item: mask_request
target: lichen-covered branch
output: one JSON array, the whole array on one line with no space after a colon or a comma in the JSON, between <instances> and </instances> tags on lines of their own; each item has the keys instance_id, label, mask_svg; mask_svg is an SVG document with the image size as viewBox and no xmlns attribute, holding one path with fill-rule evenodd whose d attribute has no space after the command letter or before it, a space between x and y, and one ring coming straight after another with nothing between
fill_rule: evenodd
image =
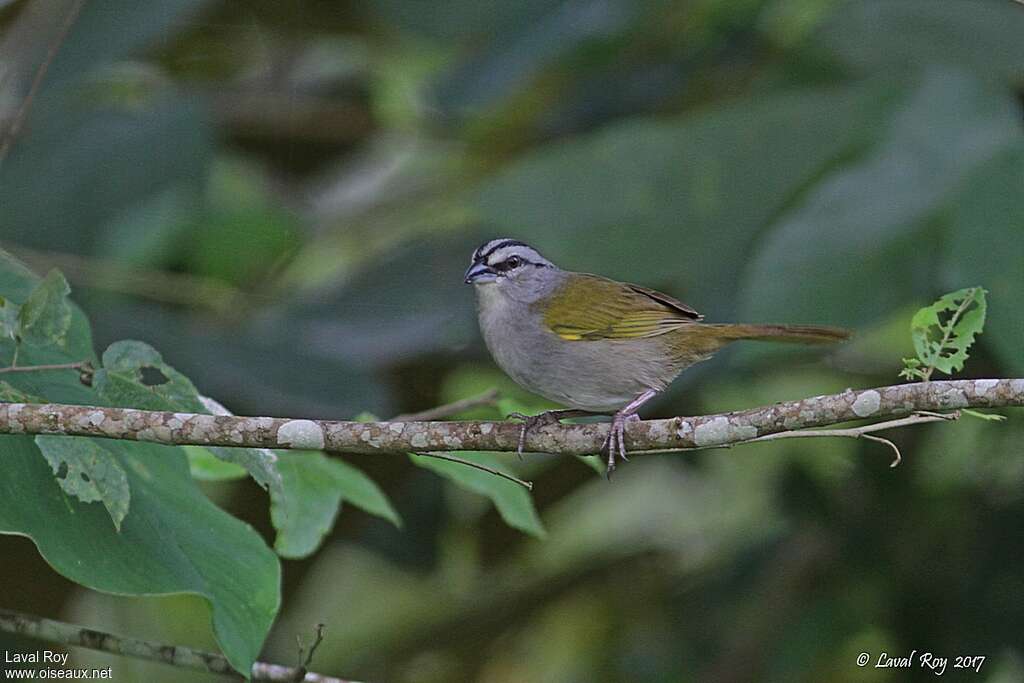
<instances>
[{"instance_id":1,"label":"lichen-covered branch","mask_svg":"<svg viewBox=\"0 0 1024 683\"><path fill-rule=\"evenodd\" d=\"M135 440L178 445L238 446L283 449L317 449L355 454L389 454L416 451L516 451L521 427L515 422L363 422L211 415L72 405L0 403L0 434L63 434ZM1024 406L1024 379L977 379L923 382L843 392L722 414L641 421L628 425L626 440L630 452L701 448L740 443L771 434L864 419L882 419L926 411ZM531 430L526 439L526 451L576 455L599 453L607 435L608 424L548 424Z\"/></svg>"},{"instance_id":2,"label":"lichen-covered branch","mask_svg":"<svg viewBox=\"0 0 1024 683\"><path fill-rule=\"evenodd\" d=\"M0 608L0 632L19 634L52 643L78 646L119 655L155 661L185 669L229 676L237 680L243 679L232 667L224 656L180 646L169 645L120 636L87 628L81 626ZM259 662L253 663L250 680L270 683L281 683L297 681L305 683L356 683L352 681L305 671L318 641L311 647L302 669ZM318 627L318 635L322 640L322 627Z\"/></svg>"}]
</instances>

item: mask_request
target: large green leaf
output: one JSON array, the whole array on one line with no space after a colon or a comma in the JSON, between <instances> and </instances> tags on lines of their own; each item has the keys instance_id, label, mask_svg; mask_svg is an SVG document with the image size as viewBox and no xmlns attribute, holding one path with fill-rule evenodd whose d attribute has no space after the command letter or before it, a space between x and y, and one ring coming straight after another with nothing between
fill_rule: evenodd
<instances>
[{"instance_id":1,"label":"large green leaf","mask_svg":"<svg viewBox=\"0 0 1024 683\"><path fill-rule=\"evenodd\" d=\"M842 154L867 142L891 89L888 83L874 83L864 86L768 97L711 109L675 120L627 120L572 142L549 145L515 163L482 185L475 201L494 238L498 231L531 242L556 263L574 270L587 270L623 279L640 278L648 284L668 287L687 302L720 315L728 315L733 305L736 280L752 241L765 224L807 183ZM550 239L552 229L560 233L559 239Z\"/></svg>"},{"instance_id":2,"label":"large green leaf","mask_svg":"<svg viewBox=\"0 0 1024 683\"><path fill-rule=\"evenodd\" d=\"M936 220L970 176L1020 137L1019 112L1010 93L982 81L963 71L937 68L927 72L883 127L879 144L865 159L839 168L811 190L801 204L782 218L771 230L754 255L742 293L744 318L859 325L914 299L934 295L934 265L940 246Z\"/></svg>"},{"instance_id":3,"label":"large green leaf","mask_svg":"<svg viewBox=\"0 0 1024 683\"><path fill-rule=\"evenodd\" d=\"M16 302L23 302L40 280L39 276L31 272L22 262L0 247L0 291L6 299Z\"/></svg>"},{"instance_id":4,"label":"large green leaf","mask_svg":"<svg viewBox=\"0 0 1024 683\"><path fill-rule=\"evenodd\" d=\"M210 603L215 633L223 651L237 671L248 672L279 607L280 570L277 558L252 528L217 508L196 488L180 449L151 444L108 441L103 445L126 474L132 494L131 508L118 533L103 507L82 502L62 491L31 436L0 436L3 475L0 479L0 531L31 537L44 558L60 573L85 587L120 595L148 595L190 592L204 597Z\"/></svg>"},{"instance_id":5,"label":"large green leaf","mask_svg":"<svg viewBox=\"0 0 1024 683\"><path fill-rule=\"evenodd\" d=\"M300 558L312 553L332 527L342 501L346 501L370 513L386 519L400 527L401 523L399 516L378 486L362 472L342 461L317 451L278 452L278 467L283 479L285 495L273 497L271 510L272 520L278 531L274 549L283 557Z\"/></svg>"},{"instance_id":6,"label":"large green leaf","mask_svg":"<svg viewBox=\"0 0 1024 683\"><path fill-rule=\"evenodd\" d=\"M201 595L210 603L215 631L223 652L239 671L248 672L279 606L279 567L276 557L253 529L214 506L195 486L182 449L143 443L58 437L4 436L0 438L0 532L29 536L57 572L87 587L123 595L150 595L189 592ZM100 391L82 382L74 369L8 373L0 386L0 398L7 400L40 400L85 405L126 404L127 399L143 397L155 404L188 382L160 364L159 356L139 351L138 355L110 353L105 378L123 378L122 393ZM19 365L49 364L93 359L88 321L73 305L63 347L53 346L51 334L32 336L20 345ZM0 297L24 304L40 281L6 254L0 254ZM0 338L0 362L10 362L13 340ZM170 383L162 395L152 387ZM66 299L58 295L56 309Z\"/></svg>"},{"instance_id":7,"label":"large green leaf","mask_svg":"<svg viewBox=\"0 0 1024 683\"><path fill-rule=\"evenodd\" d=\"M411 460L417 465L436 472L463 488L468 489L491 499L502 518L509 525L537 537L544 537L545 531L533 503L530 493L519 484L491 473L464 464L410 453ZM458 457L507 473L511 473L506 462L492 454L480 452L460 452Z\"/></svg>"},{"instance_id":8,"label":"large green leaf","mask_svg":"<svg viewBox=\"0 0 1024 683\"><path fill-rule=\"evenodd\" d=\"M203 479L232 479L240 472L230 465L239 466L270 492L272 521L278 532L275 548L283 557L298 558L311 554L332 526L342 500L396 523L399 517L377 485L361 472L343 462L329 459L321 453L295 455L263 449L213 447L190 447L190 468ZM94 383L98 392L107 399L122 405L159 410L167 409L230 415L225 407L212 399L199 395L191 381L166 363L155 349L139 341L122 341L112 345L103 353L103 367L95 373ZM230 467L218 467L209 462L210 454Z\"/></svg>"},{"instance_id":9,"label":"large green leaf","mask_svg":"<svg viewBox=\"0 0 1024 683\"><path fill-rule=\"evenodd\" d=\"M46 277L31 293L19 310L19 335L25 342L39 346L62 346L71 323L71 308L67 299L71 289L60 271L52 270Z\"/></svg>"}]
</instances>

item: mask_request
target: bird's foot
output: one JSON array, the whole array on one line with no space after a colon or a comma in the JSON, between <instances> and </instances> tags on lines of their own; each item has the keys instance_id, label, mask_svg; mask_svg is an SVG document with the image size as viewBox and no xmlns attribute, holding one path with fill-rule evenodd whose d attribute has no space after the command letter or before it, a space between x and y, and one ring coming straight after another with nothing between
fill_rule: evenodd
<instances>
[{"instance_id":1,"label":"bird's foot","mask_svg":"<svg viewBox=\"0 0 1024 683\"><path fill-rule=\"evenodd\" d=\"M522 420L523 424L520 430L517 451L517 455L521 460L524 450L526 437L529 430L539 427L557 423L562 419L573 417L578 417L589 414L585 411L575 410L570 409L568 410L553 410L545 411L536 415L526 415L522 413L514 412L509 414L506 418Z\"/></svg>"},{"instance_id":2,"label":"bird's foot","mask_svg":"<svg viewBox=\"0 0 1024 683\"><path fill-rule=\"evenodd\" d=\"M613 416L608 436L602 449L607 451L607 459L606 478L610 481L612 475L616 468L616 460L628 461L627 451L624 443L625 427L628 422L635 422L641 420L637 413L624 413L620 411Z\"/></svg>"}]
</instances>

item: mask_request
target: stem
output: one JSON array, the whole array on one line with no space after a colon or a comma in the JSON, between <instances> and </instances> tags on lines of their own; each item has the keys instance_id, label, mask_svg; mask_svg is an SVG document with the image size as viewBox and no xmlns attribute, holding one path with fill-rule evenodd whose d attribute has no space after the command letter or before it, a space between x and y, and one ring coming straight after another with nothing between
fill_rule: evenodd
<instances>
[{"instance_id":1,"label":"stem","mask_svg":"<svg viewBox=\"0 0 1024 683\"><path fill-rule=\"evenodd\" d=\"M12 361L12 365L8 367L0 368L0 373L44 371L70 369L79 370L86 366L86 361L78 362L57 364L22 366L15 366L16 356Z\"/></svg>"},{"instance_id":2,"label":"stem","mask_svg":"<svg viewBox=\"0 0 1024 683\"><path fill-rule=\"evenodd\" d=\"M528 490L532 491L533 487L533 482L523 480L496 469L467 460L453 456L438 453L424 452L418 452L414 455L439 459L457 463L478 469L496 476L504 478L524 487Z\"/></svg>"},{"instance_id":3,"label":"stem","mask_svg":"<svg viewBox=\"0 0 1024 683\"><path fill-rule=\"evenodd\" d=\"M958 420L961 416L959 411L947 414L939 414L922 411L908 417L871 424L859 427L843 429L788 431L756 438L742 443L751 443L789 438L843 437L854 438L862 438L886 444L894 451L895 457L889 467L896 467L902 460L902 456L898 447L891 441L882 437L874 436L874 432L912 425L927 423Z\"/></svg>"}]
</instances>

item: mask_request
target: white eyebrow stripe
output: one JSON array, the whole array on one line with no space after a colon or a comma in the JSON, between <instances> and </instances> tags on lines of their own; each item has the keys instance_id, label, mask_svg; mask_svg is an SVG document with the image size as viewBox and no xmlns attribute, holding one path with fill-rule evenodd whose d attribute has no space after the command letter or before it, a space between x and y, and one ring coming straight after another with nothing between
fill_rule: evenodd
<instances>
[{"instance_id":1,"label":"white eyebrow stripe","mask_svg":"<svg viewBox=\"0 0 1024 683\"><path fill-rule=\"evenodd\" d=\"M527 263L537 263L544 264L545 260L537 251L530 247L523 245L515 245L502 247L491 252L485 257L487 265L494 266L505 261L514 256L518 257Z\"/></svg>"}]
</instances>

